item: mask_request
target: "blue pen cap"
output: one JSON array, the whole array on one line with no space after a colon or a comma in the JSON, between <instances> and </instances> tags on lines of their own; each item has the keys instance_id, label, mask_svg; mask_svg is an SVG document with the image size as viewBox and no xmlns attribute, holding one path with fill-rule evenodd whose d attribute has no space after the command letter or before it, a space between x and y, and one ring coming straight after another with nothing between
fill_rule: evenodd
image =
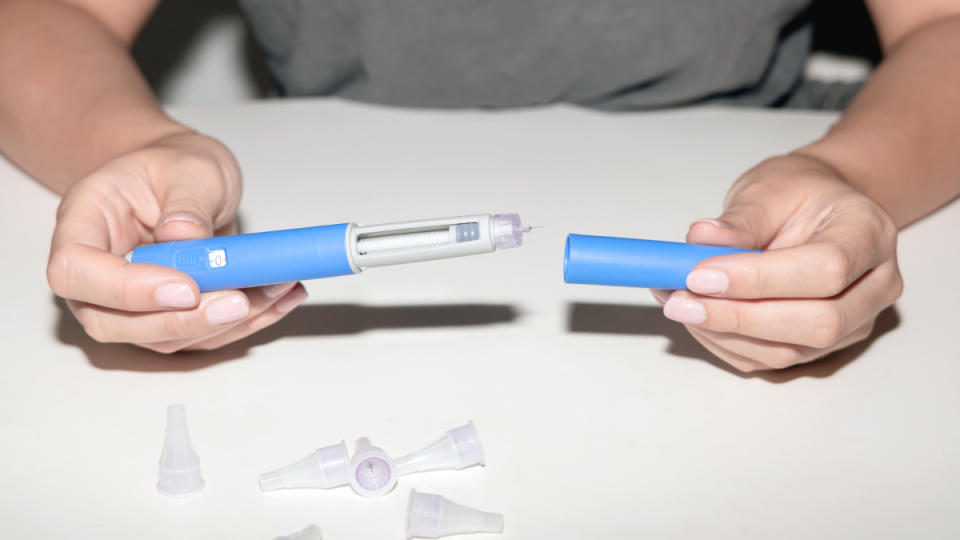
<instances>
[{"instance_id":1,"label":"blue pen cap","mask_svg":"<svg viewBox=\"0 0 960 540\"><path fill-rule=\"evenodd\" d=\"M564 280L568 283L665 289L686 289L686 276L698 263L713 256L735 253L754 251L727 247L624 238L571 234L567 237L564 259Z\"/></svg>"}]
</instances>

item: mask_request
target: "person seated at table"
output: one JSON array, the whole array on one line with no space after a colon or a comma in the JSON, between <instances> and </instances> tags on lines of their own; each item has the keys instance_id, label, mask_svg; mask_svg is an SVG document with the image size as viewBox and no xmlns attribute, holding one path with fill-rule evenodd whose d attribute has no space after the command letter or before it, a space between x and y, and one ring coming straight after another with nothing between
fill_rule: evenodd
<instances>
[{"instance_id":1,"label":"person seated at table","mask_svg":"<svg viewBox=\"0 0 960 540\"><path fill-rule=\"evenodd\" d=\"M63 298L94 340L133 343L160 352L221 347L274 323L307 298L302 284L200 294L190 278L172 269L126 263L122 256L137 245L231 232L241 193L241 171L229 150L218 141L170 118L162 111L127 51L158 0L0 0L0 150L28 173L62 195L47 271L50 288ZM903 289L896 256L897 230L937 209L960 193L960 0L866 0L886 58L824 137L792 152L763 161L733 183L718 218L694 221L686 241L771 250L763 255L733 255L704 262L688 276L689 291L654 292L666 316L681 323L709 350L738 369L749 371L805 363L868 337L878 313L896 300ZM810 106L823 97L801 77L812 33L803 16L811 0L672 1L554 0L390 0L359 2L306 2L295 0L240 0L283 95L337 95L358 100L413 107L523 107L560 102L613 110L636 110L695 105Z\"/></svg>"}]
</instances>

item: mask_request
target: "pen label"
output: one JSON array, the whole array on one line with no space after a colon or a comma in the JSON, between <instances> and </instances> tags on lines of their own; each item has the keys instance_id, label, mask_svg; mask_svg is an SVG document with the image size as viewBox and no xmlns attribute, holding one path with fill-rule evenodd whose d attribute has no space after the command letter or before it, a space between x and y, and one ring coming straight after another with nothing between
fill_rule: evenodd
<instances>
[{"instance_id":1,"label":"pen label","mask_svg":"<svg viewBox=\"0 0 960 540\"><path fill-rule=\"evenodd\" d=\"M221 268L227 266L227 257L224 249L214 249L201 248L183 251L177 254L176 261L177 268L182 271L189 272L193 272Z\"/></svg>"},{"instance_id":2,"label":"pen label","mask_svg":"<svg viewBox=\"0 0 960 540\"><path fill-rule=\"evenodd\" d=\"M227 262L225 250L221 249L216 250L209 251L208 258L210 268L220 268L226 266Z\"/></svg>"}]
</instances>

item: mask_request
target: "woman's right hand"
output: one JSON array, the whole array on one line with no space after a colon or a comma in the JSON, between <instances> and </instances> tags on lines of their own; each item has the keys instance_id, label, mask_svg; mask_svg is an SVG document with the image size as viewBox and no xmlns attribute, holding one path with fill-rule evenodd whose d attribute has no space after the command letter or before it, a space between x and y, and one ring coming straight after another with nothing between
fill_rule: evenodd
<instances>
[{"instance_id":1,"label":"woman's right hand","mask_svg":"<svg viewBox=\"0 0 960 540\"><path fill-rule=\"evenodd\" d=\"M195 282L184 273L162 266L126 263L123 256L141 244L200 238L235 232L235 215L241 196L242 182L239 168L231 153L218 141L185 129L116 158L73 185L60 204L47 270L48 281L53 291L64 299L87 333L99 342L129 342L164 354L187 349L213 349L240 339L276 322L308 297L301 283L289 283L257 288L200 293Z\"/></svg>"}]
</instances>

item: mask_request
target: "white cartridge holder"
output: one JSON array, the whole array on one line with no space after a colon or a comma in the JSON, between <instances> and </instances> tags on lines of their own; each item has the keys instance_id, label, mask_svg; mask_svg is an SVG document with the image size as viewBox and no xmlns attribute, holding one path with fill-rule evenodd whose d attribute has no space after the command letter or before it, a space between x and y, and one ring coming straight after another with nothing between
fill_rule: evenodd
<instances>
[{"instance_id":1,"label":"white cartridge holder","mask_svg":"<svg viewBox=\"0 0 960 540\"><path fill-rule=\"evenodd\" d=\"M518 214L475 215L366 226L351 225L348 235L351 239L351 247L348 251L352 266L358 270L374 267L401 264L493 252L498 249L507 249L521 246L523 234L530 231L530 227L522 226Z\"/></svg>"},{"instance_id":2,"label":"white cartridge holder","mask_svg":"<svg viewBox=\"0 0 960 540\"><path fill-rule=\"evenodd\" d=\"M465 425L447 431L437 440L428 446L420 450L395 459L396 471L398 476L419 472L438 470L458 470L477 465L485 465L485 457L475 424L471 421Z\"/></svg>"},{"instance_id":3,"label":"white cartridge holder","mask_svg":"<svg viewBox=\"0 0 960 540\"><path fill-rule=\"evenodd\" d=\"M326 489L343 486L349 483L348 479L350 463L345 442L322 448L291 464L276 470L260 474L259 484L262 491L269 491L288 488L317 488Z\"/></svg>"}]
</instances>

